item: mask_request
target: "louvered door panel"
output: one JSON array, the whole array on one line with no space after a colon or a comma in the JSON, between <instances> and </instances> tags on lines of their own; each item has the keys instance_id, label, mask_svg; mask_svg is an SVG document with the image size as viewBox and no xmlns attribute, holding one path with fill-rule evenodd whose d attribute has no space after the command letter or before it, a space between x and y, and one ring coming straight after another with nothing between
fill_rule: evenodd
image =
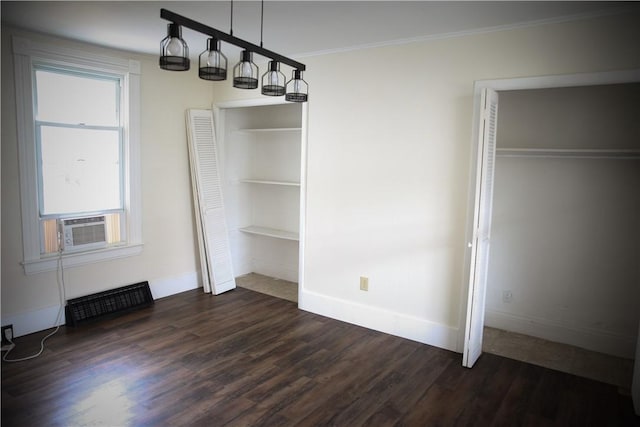
<instances>
[{"instance_id":1,"label":"louvered door panel","mask_svg":"<svg viewBox=\"0 0 640 427\"><path fill-rule=\"evenodd\" d=\"M482 345L489 253L495 164L496 144L496 135L498 112L498 93L485 87L482 94L481 111L478 133L479 139L479 166L476 177L480 181L479 192L474 209L474 234L472 246L470 275L469 282L470 291L468 300L466 332L463 354L463 366L472 367L482 353Z\"/></svg>"},{"instance_id":2,"label":"louvered door panel","mask_svg":"<svg viewBox=\"0 0 640 427\"><path fill-rule=\"evenodd\" d=\"M208 110L198 110L192 109L187 111L187 120L189 131L189 146L194 204L196 211L201 260L203 283L206 292L218 294L235 288L235 281L232 267L228 231L226 222L215 135L212 113Z\"/></svg>"}]
</instances>

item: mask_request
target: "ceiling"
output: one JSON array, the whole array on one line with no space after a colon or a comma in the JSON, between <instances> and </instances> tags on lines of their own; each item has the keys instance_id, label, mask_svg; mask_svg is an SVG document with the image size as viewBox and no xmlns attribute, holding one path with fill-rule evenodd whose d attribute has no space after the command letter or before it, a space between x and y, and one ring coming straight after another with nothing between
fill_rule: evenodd
<instances>
[{"instance_id":1,"label":"ceiling","mask_svg":"<svg viewBox=\"0 0 640 427\"><path fill-rule=\"evenodd\" d=\"M444 34L461 33L542 21L574 18L614 12L624 7L630 7L630 3L577 1L559 2L463 2L455 1L439 2L417 1L268 1L264 2L264 47L287 56L297 57L332 51L433 37ZM34 31L124 50L153 54L158 54L160 40L166 36L166 22L160 18L160 9L164 8L225 32L230 32L230 1L224 1L1 1L2 23ZM236 1L234 5L233 34L257 45L260 40L260 1ZM205 48L205 36L186 29L183 34L193 58ZM223 50L231 59L236 49L223 43Z\"/></svg>"}]
</instances>

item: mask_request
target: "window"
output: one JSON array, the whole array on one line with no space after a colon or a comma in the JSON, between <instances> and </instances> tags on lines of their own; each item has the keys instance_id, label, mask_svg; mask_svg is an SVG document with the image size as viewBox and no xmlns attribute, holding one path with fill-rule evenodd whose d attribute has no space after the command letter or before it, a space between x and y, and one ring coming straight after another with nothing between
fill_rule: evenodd
<instances>
[{"instance_id":1,"label":"window","mask_svg":"<svg viewBox=\"0 0 640 427\"><path fill-rule=\"evenodd\" d=\"M64 255L65 265L75 265L139 253L141 244L139 185L139 62L131 60L101 56L85 52L37 43L21 38L14 38L18 124L25 271L29 273L55 269L59 244L59 221L88 216L104 216L106 246L97 251L95 246Z\"/></svg>"},{"instance_id":2,"label":"window","mask_svg":"<svg viewBox=\"0 0 640 427\"><path fill-rule=\"evenodd\" d=\"M112 245L124 241L119 224L124 213L123 194L123 132L120 115L121 107L121 79L117 76L109 76L64 69L34 66L35 128L38 177L39 214L42 225L42 253L58 252L58 240L57 219L100 214L107 214L106 244Z\"/></svg>"}]
</instances>

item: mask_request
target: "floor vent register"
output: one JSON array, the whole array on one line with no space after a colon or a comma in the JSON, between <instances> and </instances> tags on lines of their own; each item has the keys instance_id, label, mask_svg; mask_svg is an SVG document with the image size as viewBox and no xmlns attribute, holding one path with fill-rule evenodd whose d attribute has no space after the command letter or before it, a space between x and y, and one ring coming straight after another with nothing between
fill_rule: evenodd
<instances>
[{"instance_id":1,"label":"floor vent register","mask_svg":"<svg viewBox=\"0 0 640 427\"><path fill-rule=\"evenodd\" d=\"M147 281L93 294L68 300L65 308L66 326L77 326L84 323L98 320L151 306L154 302L150 289L149 283Z\"/></svg>"}]
</instances>

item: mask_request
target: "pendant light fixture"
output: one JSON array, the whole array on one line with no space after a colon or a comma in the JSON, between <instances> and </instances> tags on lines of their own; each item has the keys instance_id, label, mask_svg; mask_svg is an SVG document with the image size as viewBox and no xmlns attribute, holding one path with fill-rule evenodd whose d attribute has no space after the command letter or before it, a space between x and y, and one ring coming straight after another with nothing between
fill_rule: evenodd
<instances>
[{"instance_id":1,"label":"pendant light fixture","mask_svg":"<svg viewBox=\"0 0 640 427\"><path fill-rule=\"evenodd\" d=\"M233 86L242 89L254 89L258 87L258 73L259 71L257 65L253 61L252 52L244 49L241 54L241 60L234 68Z\"/></svg>"},{"instance_id":2,"label":"pendant light fixture","mask_svg":"<svg viewBox=\"0 0 640 427\"><path fill-rule=\"evenodd\" d=\"M167 36L161 42L161 54L159 62L161 68L166 70L175 71L185 71L190 69L190 62L188 50L188 46L182 38L180 25L173 23L168 24Z\"/></svg>"},{"instance_id":3,"label":"pendant light fixture","mask_svg":"<svg viewBox=\"0 0 640 427\"><path fill-rule=\"evenodd\" d=\"M227 76L227 59L220 49L221 41L229 43L242 49L240 61L233 69L233 86L242 89L254 89L258 87L260 77L258 67L253 61L254 53L270 59L268 70L262 77L262 94L269 96L280 96L285 95L285 100L295 102L306 102L308 98L308 85L302 78L302 72L306 70L306 65L264 48L262 40L264 1L262 1L261 28L261 36L260 47L254 44L233 36L233 1L231 1L231 28L228 34L162 8L159 16L169 22L166 38L162 40L161 45L160 67L165 70L182 71L189 70L190 64L188 48L181 35L181 29L184 27L209 36L206 50L199 55L199 75L201 79L216 81L225 80ZM280 70L280 64L286 64L294 69L293 78L285 84L286 78Z\"/></svg>"},{"instance_id":4,"label":"pendant light fixture","mask_svg":"<svg viewBox=\"0 0 640 427\"><path fill-rule=\"evenodd\" d=\"M213 37L207 39L207 49L199 56L199 77L205 80L219 81L227 79L227 58L220 50L220 41Z\"/></svg>"},{"instance_id":5,"label":"pendant light fixture","mask_svg":"<svg viewBox=\"0 0 640 427\"><path fill-rule=\"evenodd\" d=\"M284 74L280 70L280 64L276 61L269 61L269 70L262 77L262 94L269 96L281 96L285 94L285 85L286 79Z\"/></svg>"},{"instance_id":6,"label":"pendant light fixture","mask_svg":"<svg viewBox=\"0 0 640 427\"><path fill-rule=\"evenodd\" d=\"M302 71L297 69L293 71L292 79L286 84L286 91L285 100L293 102L308 102L308 85L302 78Z\"/></svg>"}]
</instances>

